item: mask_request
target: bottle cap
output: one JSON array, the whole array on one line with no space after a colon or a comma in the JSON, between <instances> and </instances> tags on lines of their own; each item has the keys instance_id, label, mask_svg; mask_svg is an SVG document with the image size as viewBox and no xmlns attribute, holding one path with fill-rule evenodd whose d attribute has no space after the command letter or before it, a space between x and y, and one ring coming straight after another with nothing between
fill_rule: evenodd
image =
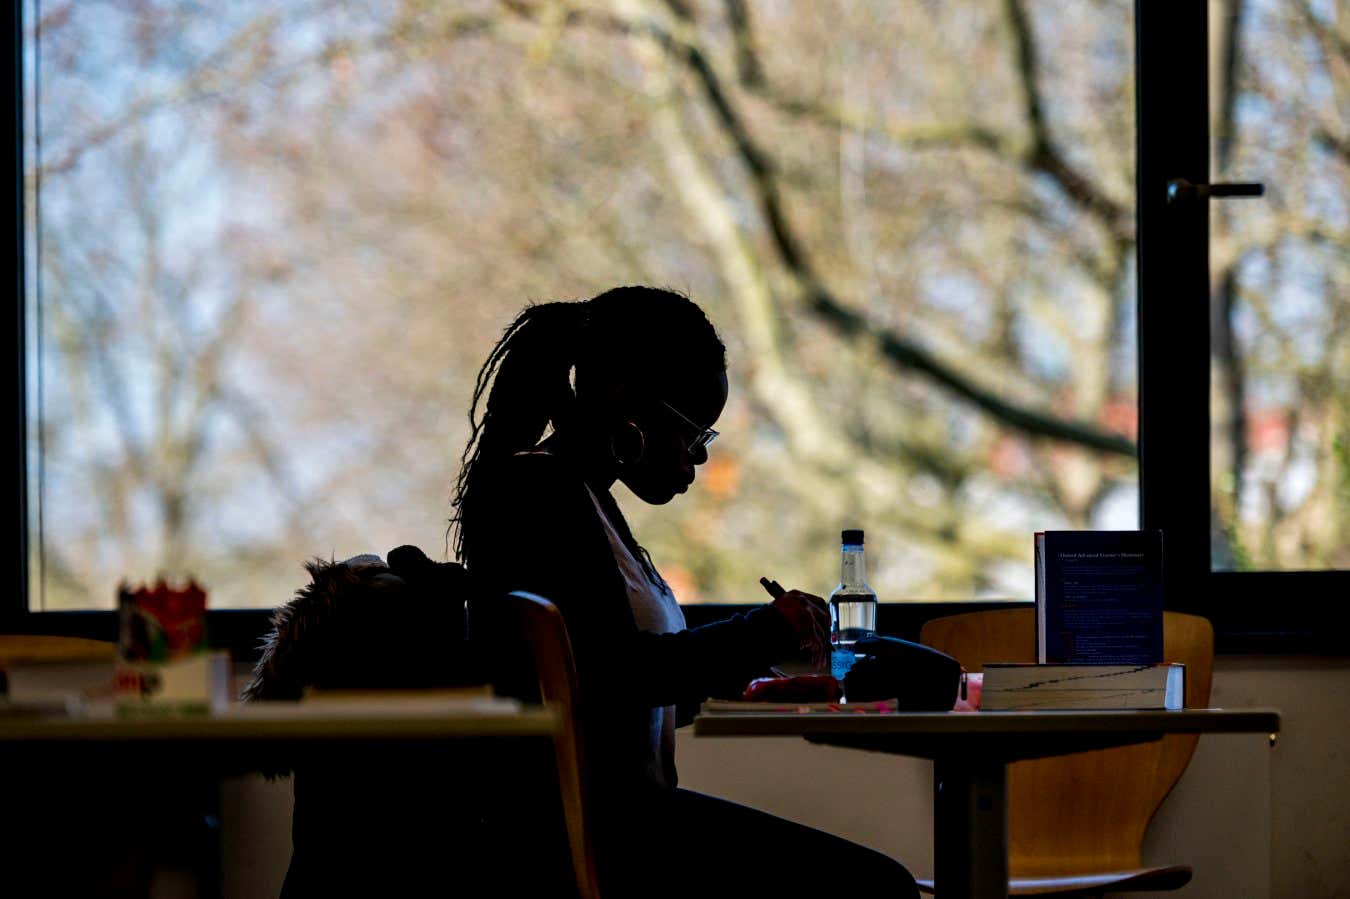
<instances>
[{"instance_id":1,"label":"bottle cap","mask_svg":"<svg viewBox=\"0 0 1350 899\"><path fill-rule=\"evenodd\" d=\"M842 544L861 545L864 543L864 531L860 529L846 529L842 531Z\"/></svg>"}]
</instances>

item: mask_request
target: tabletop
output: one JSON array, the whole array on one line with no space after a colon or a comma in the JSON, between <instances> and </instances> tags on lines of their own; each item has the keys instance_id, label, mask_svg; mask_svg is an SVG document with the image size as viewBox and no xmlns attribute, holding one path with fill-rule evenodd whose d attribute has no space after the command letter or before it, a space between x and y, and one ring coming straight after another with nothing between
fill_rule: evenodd
<instances>
[{"instance_id":1,"label":"tabletop","mask_svg":"<svg viewBox=\"0 0 1350 899\"><path fill-rule=\"evenodd\" d=\"M1097 710L1067 710L928 712L771 712L720 712L700 714L693 723L697 736L801 736L811 741L932 758L963 751L997 756L1009 761L1143 742L1176 733L1278 733L1280 722L1279 713L1270 709Z\"/></svg>"},{"instance_id":2,"label":"tabletop","mask_svg":"<svg viewBox=\"0 0 1350 899\"><path fill-rule=\"evenodd\" d=\"M1056 733L1088 730L1098 732L1144 731L1166 733L1278 732L1279 713L1269 709L1186 709L1178 710L1123 710L1111 711L1065 710L946 712L717 712L698 715L693 724L697 735L775 736L819 733L974 734Z\"/></svg>"},{"instance_id":3,"label":"tabletop","mask_svg":"<svg viewBox=\"0 0 1350 899\"><path fill-rule=\"evenodd\" d=\"M211 714L158 717L119 718L110 714L62 716L8 714L0 718L0 755L9 771L55 768L72 771L125 767L179 769L227 777L256 770L286 770L309 761L365 763L373 760L435 758L453 744L468 752L502 753L503 742L533 745L556 736L560 722L555 710L545 706L524 706L507 700L475 703L343 705L320 709L309 703L272 703L234 706Z\"/></svg>"},{"instance_id":4,"label":"tabletop","mask_svg":"<svg viewBox=\"0 0 1350 899\"><path fill-rule=\"evenodd\" d=\"M0 750L33 741L73 743L160 740L187 743L223 741L245 741L415 739L435 740L481 736L549 736L557 729L557 716L551 708L513 704L424 705L405 708L394 706L306 708L304 704L272 703L256 706L240 705L213 714L122 718L108 715L0 717Z\"/></svg>"}]
</instances>

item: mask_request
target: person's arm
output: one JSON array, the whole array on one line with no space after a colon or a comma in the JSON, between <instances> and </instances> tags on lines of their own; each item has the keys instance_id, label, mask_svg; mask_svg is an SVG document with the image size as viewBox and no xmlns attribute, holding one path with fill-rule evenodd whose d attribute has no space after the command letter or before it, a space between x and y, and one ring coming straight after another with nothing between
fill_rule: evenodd
<instances>
[{"instance_id":1,"label":"person's arm","mask_svg":"<svg viewBox=\"0 0 1350 899\"><path fill-rule=\"evenodd\" d=\"M558 606L566 621L583 689L600 690L609 698L650 707L697 702L713 693L736 689L772 664L796 653L800 640L784 613L769 606L758 607L718 622L670 634L658 634L636 630L612 552L585 487L550 456L522 456L509 461L491 510L491 525L478 535L473 563L477 575L502 593L521 589L541 595Z\"/></svg>"}]
</instances>

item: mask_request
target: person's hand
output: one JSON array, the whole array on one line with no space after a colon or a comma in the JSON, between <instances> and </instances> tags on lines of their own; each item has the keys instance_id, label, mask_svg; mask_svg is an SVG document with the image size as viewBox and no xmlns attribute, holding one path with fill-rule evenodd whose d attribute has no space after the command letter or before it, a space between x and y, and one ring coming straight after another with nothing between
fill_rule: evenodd
<instances>
[{"instance_id":1,"label":"person's hand","mask_svg":"<svg viewBox=\"0 0 1350 899\"><path fill-rule=\"evenodd\" d=\"M784 616L799 639L799 649L810 652L813 665L818 670L827 670L830 657L830 615L825 600L818 596L798 590L790 590L777 595L771 605Z\"/></svg>"}]
</instances>

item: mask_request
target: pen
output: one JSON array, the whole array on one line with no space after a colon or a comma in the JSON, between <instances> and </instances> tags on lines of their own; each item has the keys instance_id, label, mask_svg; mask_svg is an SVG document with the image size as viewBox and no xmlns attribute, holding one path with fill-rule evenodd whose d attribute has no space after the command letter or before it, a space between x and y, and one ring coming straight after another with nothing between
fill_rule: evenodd
<instances>
[{"instance_id":1,"label":"pen","mask_svg":"<svg viewBox=\"0 0 1350 899\"><path fill-rule=\"evenodd\" d=\"M786 593L783 587L777 582L766 577L760 577L760 583L775 601Z\"/></svg>"}]
</instances>

